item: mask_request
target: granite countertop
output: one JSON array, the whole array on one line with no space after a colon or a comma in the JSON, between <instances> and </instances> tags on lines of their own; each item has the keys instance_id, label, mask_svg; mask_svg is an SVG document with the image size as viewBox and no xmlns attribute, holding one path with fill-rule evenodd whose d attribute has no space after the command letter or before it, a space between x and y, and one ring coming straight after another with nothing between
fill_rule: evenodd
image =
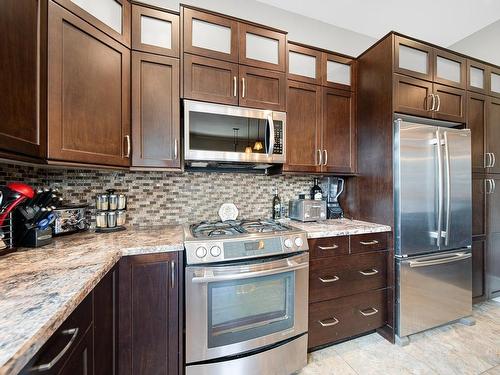
<instances>
[{"instance_id":1,"label":"granite countertop","mask_svg":"<svg viewBox=\"0 0 500 375\"><path fill-rule=\"evenodd\" d=\"M103 234L88 232L57 238L49 245L36 249L22 250L0 257L0 375L17 374L80 303L122 256L184 250L184 238L182 226L170 226L150 229L130 229L126 231Z\"/></svg>"},{"instance_id":2,"label":"granite countertop","mask_svg":"<svg viewBox=\"0 0 500 375\"><path fill-rule=\"evenodd\" d=\"M288 220L287 223L292 226L305 230L309 239L350 235L382 232L388 232L392 230L390 226L357 220L343 219L331 219L318 222L303 222Z\"/></svg>"}]
</instances>

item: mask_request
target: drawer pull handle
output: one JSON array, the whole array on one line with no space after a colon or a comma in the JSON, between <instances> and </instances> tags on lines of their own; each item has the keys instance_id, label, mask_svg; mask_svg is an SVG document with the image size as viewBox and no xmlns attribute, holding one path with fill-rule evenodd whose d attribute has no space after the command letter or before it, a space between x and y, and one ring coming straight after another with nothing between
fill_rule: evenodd
<instances>
[{"instance_id":1,"label":"drawer pull handle","mask_svg":"<svg viewBox=\"0 0 500 375\"><path fill-rule=\"evenodd\" d=\"M320 277L319 280L324 283L330 283L338 281L340 278L337 276L335 276L331 278L324 278Z\"/></svg>"},{"instance_id":2,"label":"drawer pull handle","mask_svg":"<svg viewBox=\"0 0 500 375\"><path fill-rule=\"evenodd\" d=\"M378 274L379 271L375 269L370 269L372 270L365 270L359 271L359 273L365 276L370 276Z\"/></svg>"},{"instance_id":3,"label":"drawer pull handle","mask_svg":"<svg viewBox=\"0 0 500 375\"><path fill-rule=\"evenodd\" d=\"M373 241L363 242L365 241L360 241L360 244L366 246L374 245L379 244L379 241L375 240L371 240Z\"/></svg>"},{"instance_id":4,"label":"drawer pull handle","mask_svg":"<svg viewBox=\"0 0 500 375\"><path fill-rule=\"evenodd\" d=\"M364 310L360 310L360 313L365 317L374 315L378 313L378 310L375 308L372 307Z\"/></svg>"},{"instance_id":5,"label":"drawer pull handle","mask_svg":"<svg viewBox=\"0 0 500 375\"><path fill-rule=\"evenodd\" d=\"M61 331L61 335L72 335L72 336L68 343L50 362L40 365L32 367L29 371L38 371L40 372L49 370L58 363L58 362L70 348L72 346L78 335L79 329L77 328L71 328L73 329L68 329Z\"/></svg>"},{"instance_id":6,"label":"drawer pull handle","mask_svg":"<svg viewBox=\"0 0 500 375\"><path fill-rule=\"evenodd\" d=\"M319 324L323 327L330 327L335 325L339 323L339 320L337 318L333 317L332 317L330 322L318 321Z\"/></svg>"},{"instance_id":7,"label":"drawer pull handle","mask_svg":"<svg viewBox=\"0 0 500 375\"><path fill-rule=\"evenodd\" d=\"M323 246L319 246L317 247L321 250L334 250L338 248L339 248L339 246L335 244L334 245L325 247Z\"/></svg>"}]
</instances>

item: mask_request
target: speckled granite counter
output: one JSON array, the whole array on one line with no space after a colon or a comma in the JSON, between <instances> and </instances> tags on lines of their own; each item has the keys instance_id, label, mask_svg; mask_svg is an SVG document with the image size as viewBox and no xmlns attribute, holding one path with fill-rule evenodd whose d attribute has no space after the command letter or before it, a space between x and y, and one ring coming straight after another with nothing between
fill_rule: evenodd
<instances>
[{"instance_id":1,"label":"speckled granite counter","mask_svg":"<svg viewBox=\"0 0 500 375\"><path fill-rule=\"evenodd\" d=\"M332 219L319 222L312 222L304 223L296 221L287 221L288 224L306 231L308 235L308 238L320 238L329 237L350 235L372 233L383 232L387 232L391 231L391 226L383 225L363 221L346 219Z\"/></svg>"},{"instance_id":2,"label":"speckled granite counter","mask_svg":"<svg viewBox=\"0 0 500 375\"><path fill-rule=\"evenodd\" d=\"M103 277L116 263L122 256L184 250L183 233L181 226L171 226L152 229L130 229L126 231L106 234L98 234L90 232L58 238L50 245L37 249L16 252L0 257L0 375L15 374L24 366Z\"/></svg>"}]
</instances>

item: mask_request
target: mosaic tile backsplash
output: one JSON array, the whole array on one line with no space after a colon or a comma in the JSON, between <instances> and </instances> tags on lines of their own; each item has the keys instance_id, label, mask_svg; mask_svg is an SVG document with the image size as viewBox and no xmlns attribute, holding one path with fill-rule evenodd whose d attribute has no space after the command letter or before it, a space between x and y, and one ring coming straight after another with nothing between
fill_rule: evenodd
<instances>
[{"instance_id":1,"label":"mosaic tile backsplash","mask_svg":"<svg viewBox=\"0 0 500 375\"><path fill-rule=\"evenodd\" d=\"M174 173L150 171L142 172L92 170L53 169L6 164L0 164L0 185L12 181L21 181L36 187L48 186L59 188L65 199L65 203L89 204L90 208L95 207L94 195L111 188L127 195L128 200L127 209L127 224L141 226L177 224L207 220L218 220L218 210L221 204L231 201L239 208L239 218L270 218L272 213L271 209L274 188L278 187L279 194L284 204L302 192L309 192L313 182L313 177L289 175L268 176L251 174L194 172Z\"/></svg>"}]
</instances>

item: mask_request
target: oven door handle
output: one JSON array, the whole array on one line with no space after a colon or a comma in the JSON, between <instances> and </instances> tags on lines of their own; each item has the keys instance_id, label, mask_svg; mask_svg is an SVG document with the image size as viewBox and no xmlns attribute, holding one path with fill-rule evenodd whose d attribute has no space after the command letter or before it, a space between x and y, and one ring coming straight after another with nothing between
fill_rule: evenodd
<instances>
[{"instance_id":1,"label":"oven door handle","mask_svg":"<svg viewBox=\"0 0 500 375\"><path fill-rule=\"evenodd\" d=\"M256 271L240 273L234 273L222 275L204 276L196 276L191 279L191 283L203 283L223 281L227 281L236 280L255 277L260 277L265 276L297 270L306 269L309 267L309 262L302 263L298 263L294 261L289 261L289 265L283 267L279 267L265 270Z\"/></svg>"}]
</instances>

